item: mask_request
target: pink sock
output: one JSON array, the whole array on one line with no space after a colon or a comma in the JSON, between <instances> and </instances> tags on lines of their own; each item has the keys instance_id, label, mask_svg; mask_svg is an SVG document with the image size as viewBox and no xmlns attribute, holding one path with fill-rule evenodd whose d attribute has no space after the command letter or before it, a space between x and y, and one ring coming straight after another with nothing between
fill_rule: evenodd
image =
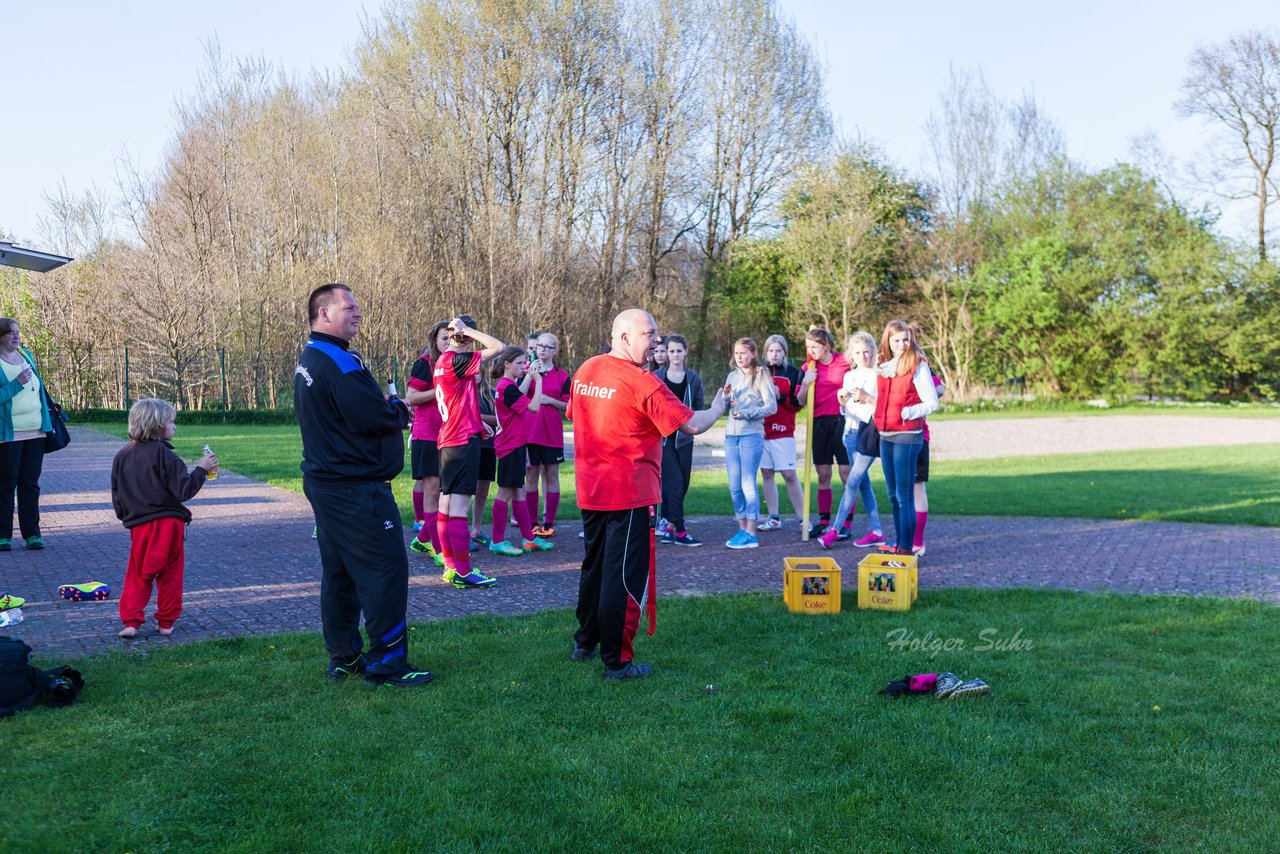
<instances>
[{"instance_id":1,"label":"pink sock","mask_svg":"<svg viewBox=\"0 0 1280 854\"><path fill-rule=\"evenodd\" d=\"M448 519L447 515L436 513L436 525L432 526L438 537L438 544L433 542L437 552L443 556L446 568L457 568L449 535ZM424 525L424 531L428 527Z\"/></svg>"},{"instance_id":2,"label":"pink sock","mask_svg":"<svg viewBox=\"0 0 1280 854\"><path fill-rule=\"evenodd\" d=\"M534 539L531 517L527 503L521 503L517 501L515 508L515 516L523 539L530 540Z\"/></svg>"},{"instance_id":3,"label":"pink sock","mask_svg":"<svg viewBox=\"0 0 1280 854\"><path fill-rule=\"evenodd\" d=\"M924 534L926 525L928 518L928 511L916 512L916 525L913 540L913 547L918 548L924 544Z\"/></svg>"},{"instance_id":4,"label":"pink sock","mask_svg":"<svg viewBox=\"0 0 1280 854\"><path fill-rule=\"evenodd\" d=\"M424 521L424 500L423 493L415 490L412 495L415 522L420 522Z\"/></svg>"},{"instance_id":5,"label":"pink sock","mask_svg":"<svg viewBox=\"0 0 1280 854\"><path fill-rule=\"evenodd\" d=\"M470 536L468 523L466 517L455 517L449 516L447 523L447 528L450 544L454 559L454 567L457 573L464 576L470 574L471 570L470 551Z\"/></svg>"},{"instance_id":6,"label":"pink sock","mask_svg":"<svg viewBox=\"0 0 1280 854\"><path fill-rule=\"evenodd\" d=\"M539 501L539 494L537 490L529 490L526 496L526 504L530 520L537 518Z\"/></svg>"},{"instance_id":7,"label":"pink sock","mask_svg":"<svg viewBox=\"0 0 1280 854\"><path fill-rule=\"evenodd\" d=\"M423 524L422 528L417 532L416 538L419 542L426 543L430 542L437 552L441 552L437 523L438 513L424 513L422 518Z\"/></svg>"},{"instance_id":8,"label":"pink sock","mask_svg":"<svg viewBox=\"0 0 1280 854\"><path fill-rule=\"evenodd\" d=\"M817 495L819 515L829 518L831 512L833 492L831 488L819 489Z\"/></svg>"},{"instance_id":9,"label":"pink sock","mask_svg":"<svg viewBox=\"0 0 1280 854\"><path fill-rule=\"evenodd\" d=\"M546 494L544 524L548 527L554 527L557 513L560 496L560 492L549 492Z\"/></svg>"},{"instance_id":10,"label":"pink sock","mask_svg":"<svg viewBox=\"0 0 1280 854\"><path fill-rule=\"evenodd\" d=\"M508 519L509 507L508 502L496 498L493 504L492 519L492 530L491 537L493 543L498 543L504 540Z\"/></svg>"}]
</instances>

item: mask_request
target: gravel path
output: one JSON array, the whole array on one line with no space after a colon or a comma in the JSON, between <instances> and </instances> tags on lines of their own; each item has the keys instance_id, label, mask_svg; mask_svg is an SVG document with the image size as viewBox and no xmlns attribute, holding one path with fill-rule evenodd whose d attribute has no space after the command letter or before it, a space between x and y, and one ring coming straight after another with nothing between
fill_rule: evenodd
<instances>
[{"instance_id":1,"label":"gravel path","mask_svg":"<svg viewBox=\"0 0 1280 854\"><path fill-rule=\"evenodd\" d=\"M185 609L172 638L159 638L150 622L136 641L120 642L116 600L129 550L128 536L110 511L109 464L121 440L86 428L73 428L73 445L47 458L42 483L42 522L48 549L0 553L0 589L26 598L25 622L0 632L23 638L42 655L85 654L121 648L140 653L155 645L196 639L319 629L319 567L309 506L303 496L226 472L191 501L195 522L188 528ZM929 551L919 575L922 589L956 586L1051 588L1250 597L1280 604L1280 539L1272 529L1155 522L938 516L930 519ZM501 579L498 589L462 592L442 583L432 564L411 553L410 618L421 621L476 613L519 614L574 605L581 552L577 521L558 527L555 551L510 559L481 554L477 565ZM815 543L801 543L795 526L763 535L760 549L730 553L721 544L735 528L732 520L716 517L691 520L690 527L708 542L703 548L659 547L659 585L665 596L748 591L780 592L782 557L821 554ZM56 598L58 584L101 580L113 587L112 601L69 603ZM844 587L852 593L852 569L863 553L842 542L830 553L845 570ZM1013 422L961 422L968 428ZM1035 419L1033 426L1042 431L1048 419Z\"/></svg>"}]
</instances>

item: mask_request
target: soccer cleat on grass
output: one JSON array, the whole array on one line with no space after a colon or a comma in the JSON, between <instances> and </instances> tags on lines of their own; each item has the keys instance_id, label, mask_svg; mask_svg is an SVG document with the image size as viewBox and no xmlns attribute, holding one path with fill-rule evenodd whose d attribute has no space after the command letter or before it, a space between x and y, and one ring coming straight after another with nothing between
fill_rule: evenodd
<instances>
[{"instance_id":1,"label":"soccer cleat on grass","mask_svg":"<svg viewBox=\"0 0 1280 854\"><path fill-rule=\"evenodd\" d=\"M478 570L473 569L468 575L457 575L455 571L452 583L455 588L463 589L478 588L485 588L494 586L497 582L496 578L488 577Z\"/></svg>"},{"instance_id":2,"label":"soccer cleat on grass","mask_svg":"<svg viewBox=\"0 0 1280 854\"><path fill-rule=\"evenodd\" d=\"M936 682L935 698L939 700L946 700L961 684L961 679L953 673L947 672L938 674Z\"/></svg>"},{"instance_id":3,"label":"soccer cleat on grass","mask_svg":"<svg viewBox=\"0 0 1280 854\"><path fill-rule=\"evenodd\" d=\"M491 538L482 532L472 537L471 540L473 544L479 547L487 547L492 544Z\"/></svg>"},{"instance_id":4,"label":"soccer cleat on grass","mask_svg":"<svg viewBox=\"0 0 1280 854\"><path fill-rule=\"evenodd\" d=\"M523 551L528 552L548 551L554 548L554 544L548 542L544 540L539 536L535 535L534 540L523 540L522 545Z\"/></svg>"},{"instance_id":5,"label":"soccer cleat on grass","mask_svg":"<svg viewBox=\"0 0 1280 854\"><path fill-rule=\"evenodd\" d=\"M434 674L428 670L417 670L410 665L403 670L392 672L382 672L376 667L364 670L364 676L367 681L376 685L395 687L415 687L427 685L434 679Z\"/></svg>"},{"instance_id":6,"label":"soccer cleat on grass","mask_svg":"<svg viewBox=\"0 0 1280 854\"><path fill-rule=\"evenodd\" d=\"M5 593L0 595L0 611L21 607L25 603L26 599Z\"/></svg>"},{"instance_id":7,"label":"soccer cleat on grass","mask_svg":"<svg viewBox=\"0 0 1280 854\"><path fill-rule=\"evenodd\" d=\"M674 536L672 540L674 544L691 547L702 546L702 542L687 532L683 532Z\"/></svg>"},{"instance_id":8,"label":"soccer cleat on grass","mask_svg":"<svg viewBox=\"0 0 1280 854\"><path fill-rule=\"evenodd\" d=\"M883 545L885 541L882 533L877 531L871 531L861 538L853 542L853 545L858 548L868 548Z\"/></svg>"},{"instance_id":9,"label":"soccer cleat on grass","mask_svg":"<svg viewBox=\"0 0 1280 854\"><path fill-rule=\"evenodd\" d=\"M410 541L410 550L416 553L429 556L437 566L444 567L444 557L437 552L432 544L428 542L424 543L419 540L416 537Z\"/></svg>"},{"instance_id":10,"label":"soccer cleat on grass","mask_svg":"<svg viewBox=\"0 0 1280 854\"><path fill-rule=\"evenodd\" d=\"M42 538L38 535L25 538L26 548L30 550L41 550L45 548L45 545Z\"/></svg>"},{"instance_id":11,"label":"soccer cleat on grass","mask_svg":"<svg viewBox=\"0 0 1280 854\"><path fill-rule=\"evenodd\" d=\"M535 538L550 538L555 536L555 529L554 525L543 524L534 526L533 531Z\"/></svg>"},{"instance_id":12,"label":"soccer cleat on grass","mask_svg":"<svg viewBox=\"0 0 1280 854\"><path fill-rule=\"evenodd\" d=\"M990 686L982 680L976 678L961 684L954 688L947 698L949 700L953 700L961 697L970 696L977 696L990 694L991 690Z\"/></svg>"},{"instance_id":13,"label":"soccer cleat on grass","mask_svg":"<svg viewBox=\"0 0 1280 854\"><path fill-rule=\"evenodd\" d=\"M443 573L441 575L441 579L446 583L452 583L457 574L455 569L446 566Z\"/></svg>"},{"instance_id":14,"label":"soccer cleat on grass","mask_svg":"<svg viewBox=\"0 0 1280 854\"><path fill-rule=\"evenodd\" d=\"M505 540L494 542L488 545L488 550L494 554L506 556L519 556L523 554L524 550Z\"/></svg>"},{"instance_id":15,"label":"soccer cleat on grass","mask_svg":"<svg viewBox=\"0 0 1280 854\"><path fill-rule=\"evenodd\" d=\"M61 598L70 601L99 601L107 599L110 595L110 586L97 582L91 582L80 584L62 585L57 589Z\"/></svg>"},{"instance_id":16,"label":"soccer cleat on grass","mask_svg":"<svg viewBox=\"0 0 1280 854\"><path fill-rule=\"evenodd\" d=\"M758 531L772 531L779 530L783 527L780 519L770 517L762 522L758 525Z\"/></svg>"},{"instance_id":17,"label":"soccer cleat on grass","mask_svg":"<svg viewBox=\"0 0 1280 854\"><path fill-rule=\"evenodd\" d=\"M328 678L335 680L342 680L350 676L364 674L366 667L366 661L362 653L347 662L333 658L328 664Z\"/></svg>"},{"instance_id":18,"label":"soccer cleat on grass","mask_svg":"<svg viewBox=\"0 0 1280 854\"><path fill-rule=\"evenodd\" d=\"M651 674L652 665L632 662L620 668L612 669L605 667L603 673L603 678L616 681L645 678Z\"/></svg>"}]
</instances>

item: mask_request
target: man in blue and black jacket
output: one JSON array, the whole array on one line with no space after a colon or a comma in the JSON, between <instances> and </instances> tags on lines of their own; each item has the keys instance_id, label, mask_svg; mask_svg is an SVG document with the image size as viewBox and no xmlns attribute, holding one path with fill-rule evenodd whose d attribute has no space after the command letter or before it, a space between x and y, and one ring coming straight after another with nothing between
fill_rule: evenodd
<instances>
[{"instance_id":1,"label":"man in blue and black jacket","mask_svg":"<svg viewBox=\"0 0 1280 854\"><path fill-rule=\"evenodd\" d=\"M401 400L384 398L379 384L348 345L358 332L362 314L347 285L329 283L314 290L307 303L311 333L295 371L295 408L303 442L303 488L315 514L322 569L321 610L324 637L330 660L329 676L338 680L361 672L372 683L405 686L426 685L433 673L415 668L407 662L407 628L408 564L401 519L389 482L401 472L404 462L403 430L407 425L410 411ZM361 610L371 644L365 653L359 627Z\"/></svg>"}]
</instances>

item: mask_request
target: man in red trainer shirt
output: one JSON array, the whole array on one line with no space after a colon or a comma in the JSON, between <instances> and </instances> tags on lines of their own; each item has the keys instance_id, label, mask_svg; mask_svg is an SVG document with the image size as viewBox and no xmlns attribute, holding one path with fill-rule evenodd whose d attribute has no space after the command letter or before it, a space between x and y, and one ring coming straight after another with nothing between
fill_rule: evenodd
<instances>
[{"instance_id":1,"label":"man in red trainer shirt","mask_svg":"<svg viewBox=\"0 0 1280 854\"><path fill-rule=\"evenodd\" d=\"M576 489L585 529L585 555L581 570L577 615L579 623L571 658L575 661L590 661L599 645L606 678L621 680L649 676L652 665L633 662L633 644L645 598L651 553L650 528L654 521L652 507L660 501L661 439L677 430L694 436L710 428L724 411L723 392L718 391L709 408L696 413L680 402L660 380L644 370L660 338L655 320L646 310L630 309L619 314L613 322L610 351L586 361L573 378L567 416L574 424Z\"/></svg>"}]
</instances>

